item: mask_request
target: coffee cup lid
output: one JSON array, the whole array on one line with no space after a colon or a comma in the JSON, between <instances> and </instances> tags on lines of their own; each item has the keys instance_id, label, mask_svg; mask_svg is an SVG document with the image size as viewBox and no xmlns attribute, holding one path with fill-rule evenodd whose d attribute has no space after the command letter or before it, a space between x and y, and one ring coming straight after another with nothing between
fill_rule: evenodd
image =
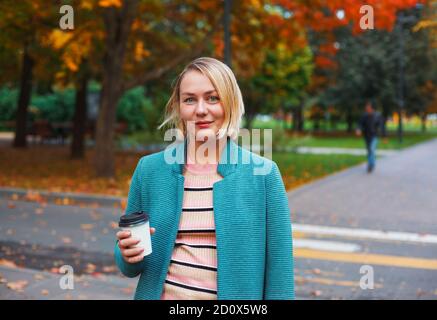
<instances>
[{"instance_id":1,"label":"coffee cup lid","mask_svg":"<svg viewBox=\"0 0 437 320\"><path fill-rule=\"evenodd\" d=\"M141 212L136 212L124 215L121 218L120 216L119 227L128 227L132 225L138 224L144 222L148 222L149 218L148 214L143 211L139 211Z\"/></svg>"}]
</instances>

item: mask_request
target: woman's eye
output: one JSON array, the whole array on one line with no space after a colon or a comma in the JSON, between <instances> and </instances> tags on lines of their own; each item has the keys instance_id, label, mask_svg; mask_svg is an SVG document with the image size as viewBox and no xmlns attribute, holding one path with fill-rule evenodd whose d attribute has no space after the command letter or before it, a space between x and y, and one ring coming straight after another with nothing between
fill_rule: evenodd
<instances>
[{"instance_id":1,"label":"woman's eye","mask_svg":"<svg viewBox=\"0 0 437 320\"><path fill-rule=\"evenodd\" d=\"M183 101L186 103L190 103L195 99L191 98L188 98Z\"/></svg>"},{"instance_id":2,"label":"woman's eye","mask_svg":"<svg viewBox=\"0 0 437 320\"><path fill-rule=\"evenodd\" d=\"M219 97L217 96L211 96L209 97L212 102L216 102L219 101Z\"/></svg>"}]
</instances>

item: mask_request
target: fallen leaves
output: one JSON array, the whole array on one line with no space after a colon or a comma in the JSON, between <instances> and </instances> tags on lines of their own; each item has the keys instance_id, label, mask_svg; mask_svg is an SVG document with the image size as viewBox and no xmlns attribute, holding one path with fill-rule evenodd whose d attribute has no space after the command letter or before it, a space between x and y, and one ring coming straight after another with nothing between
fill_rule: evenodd
<instances>
[{"instance_id":1,"label":"fallen leaves","mask_svg":"<svg viewBox=\"0 0 437 320\"><path fill-rule=\"evenodd\" d=\"M311 292L311 295L315 297L318 297L322 295L322 291L320 290L315 290Z\"/></svg>"},{"instance_id":2,"label":"fallen leaves","mask_svg":"<svg viewBox=\"0 0 437 320\"><path fill-rule=\"evenodd\" d=\"M73 203L72 199L68 198L69 197L65 197L63 198L58 198L55 200L55 204L60 205L68 205L73 204Z\"/></svg>"},{"instance_id":3,"label":"fallen leaves","mask_svg":"<svg viewBox=\"0 0 437 320\"><path fill-rule=\"evenodd\" d=\"M26 194L24 198L26 199L24 200L35 202L43 202L44 200L40 193L38 192L33 191L29 190Z\"/></svg>"},{"instance_id":4,"label":"fallen leaves","mask_svg":"<svg viewBox=\"0 0 437 320\"><path fill-rule=\"evenodd\" d=\"M81 223L80 228L85 231L89 231L93 229L94 227L94 225L92 224L82 224Z\"/></svg>"},{"instance_id":5,"label":"fallen leaves","mask_svg":"<svg viewBox=\"0 0 437 320\"><path fill-rule=\"evenodd\" d=\"M33 145L24 151L10 147L3 147L2 157L0 157L0 185L5 187L22 188L33 190L46 190L50 192L68 192L87 193L127 197L129 186L126 182L131 178L140 156L134 152L116 153L116 179L96 178L93 165L89 160L94 158L95 150L87 150L84 159L72 161L69 158L70 148L60 146L55 148L45 145ZM46 195L37 191L31 191L22 194L17 192L7 198L12 201L24 200L42 203L47 203ZM58 204L66 205L72 203L72 198L58 198ZM116 201L117 206L122 206L123 202Z\"/></svg>"},{"instance_id":6,"label":"fallen leaves","mask_svg":"<svg viewBox=\"0 0 437 320\"><path fill-rule=\"evenodd\" d=\"M27 285L28 285L28 281L24 280L19 280L14 282L9 282L5 285L10 289L18 292L22 292Z\"/></svg>"},{"instance_id":7,"label":"fallen leaves","mask_svg":"<svg viewBox=\"0 0 437 320\"><path fill-rule=\"evenodd\" d=\"M108 273L113 273L118 271L118 268L114 265L112 266L104 266L102 269L103 272Z\"/></svg>"},{"instance_id":8,"label":"fallen leaves","mask_svg":"<svg viewBox=\"0 0 437 320\"><path fill-rule=\"evenodd\" d=\"M72 242L71 238L67 237L61 237L61 241L65 244L71 244Z\"/></svg>"},{"instance_id":9,"label":"fallen leaves","mask_svg":"<svg viewBox=\"0 0 437 320\"><path fill-rule=\"evenodd\" d=\"M312 273L317 275L321 274L321 270L317 268L313 268L315 269L312 269Z\"/></svg>"},{"instance_id":10,"label":"fallen leaves","mask_svg":"<svg viewBox=\"0 0 437 320\"><path fill-rule=\"evenodd\" d=\"M128 199L124 198L120 201L120 206L123 212L126 208L127 204L127 200Z\"/></svg>"},{"instance_id":11,"label":"fallen leaves","mask_svg":"<svg viewBox=\"0 0 437 320\"><path fill-rule=\"evenodd\" d=\"M12 268L16 268L17 266L13 261L5 259L1 258L3 259L0 259L0 266L3 266Z\"/></svg>"},{"instance_id":12,"label":"fallen leaves","mask_svg":"<svg viewBox=\"0 0 437 320\"><path fill-rule=\"evenodd\" d=\"M88 273L94 273L96 269L96 265L92 264L93 263L89 263L86 265L85 272Z\"/></svg>"},{"instance_id":13,"label":"fallen leaves","mask_svg":"<svg viewBox=\"0 0 437 320\"><path fill-rule=\"evenodd\" d=\"M45 279L44 275L38 273L34 275L33 278L33 279L38 281L43 280Z\"/></svg>"},{"instance_id":14,"label":"fallen leaves","mask_svg":"<svg viewBox=\"0 0 437 320\"><path fill-rule=\"evenodd\" d=\"M129 295L133 293L133 289L131 288L123 288L120 290L124 293Z\"/></svg>"}]
</instances>

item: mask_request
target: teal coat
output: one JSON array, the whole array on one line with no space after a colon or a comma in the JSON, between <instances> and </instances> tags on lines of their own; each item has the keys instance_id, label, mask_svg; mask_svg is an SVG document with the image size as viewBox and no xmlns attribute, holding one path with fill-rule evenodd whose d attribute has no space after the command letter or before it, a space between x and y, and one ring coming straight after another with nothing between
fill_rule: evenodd
<instances>
[{"instance_id":1,"label":"teal coat","mask_svg":"<svg viewBox=\"0 0 437 320\"><path fill-rule=\"evenodd\" d=\"M274 162L243 149L229 139L216 169L223 179L213 185L213 201L216 231L217 253L217 291L218 299L270 300L277 299L294 299L294 284L291 222L287 196L278 167ZM133 174L129 192L126 213L130 213L143 210L149 214L151 226L156 228L156 232L152 237L153 252L140 262L132 264L125 262L116 242L115 249L115 258L117 266L126 277L134 277L140 275L134 299L160 299L178 230L183 201L184 185L183 170L185 143L174 144L165 151L142 157Z\"/></svg>"}]
</instances>

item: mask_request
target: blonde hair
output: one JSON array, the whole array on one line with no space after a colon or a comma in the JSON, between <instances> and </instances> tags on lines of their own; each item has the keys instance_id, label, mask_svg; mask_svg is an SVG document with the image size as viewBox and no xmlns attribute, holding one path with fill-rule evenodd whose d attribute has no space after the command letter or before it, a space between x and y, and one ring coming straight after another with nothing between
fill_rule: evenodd
<instances>
[{"instance_id":1,"label":"blonde hair","mask_svg":"<svg viewBox=\"0 0 437 320\"><path fill-rule=\"evenodd\" d=\"M188 71L197 71L208 77L218 94L222 105L224 109L225 118L223 124L218 133L219 138L223 137L226 135L234 139L238 136L241 120L244 113L244 105L241 92L234 74L232 70L227 65L216 59L208 57L200 57L189 63L179 75L176 79L171 96L166 105L165 118L163 122L158 128L160 129L166 125L173 128L177 128L183 131L184 136L186 136L186 130L185 125L180 117L179 111L180 107L180 86L183 78Z\"/></svg>"}]
</instances>

